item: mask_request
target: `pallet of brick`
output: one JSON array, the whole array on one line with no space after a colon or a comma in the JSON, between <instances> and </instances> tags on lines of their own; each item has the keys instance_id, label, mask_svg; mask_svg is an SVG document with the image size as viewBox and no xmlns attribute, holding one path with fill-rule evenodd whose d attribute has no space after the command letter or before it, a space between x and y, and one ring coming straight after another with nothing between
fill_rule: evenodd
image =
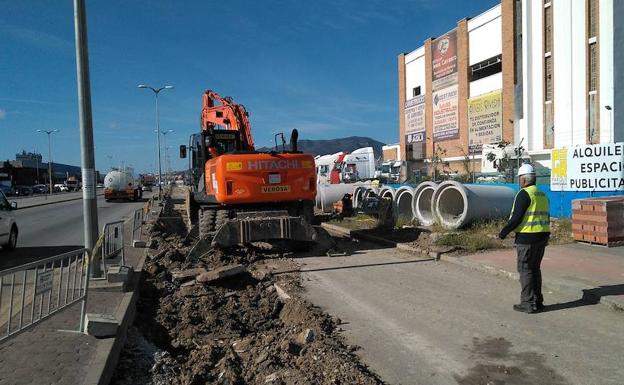
<instances>
[{"instance_id":1,"label":"pallet of brick","mask_svg":"<svg viewBox=\"0 0 624 385\"><path fill-rule=\"evenodd\" d=\"M624 196L614 196L610 197L593 198L574 200L572 203L572 230L574 239L578 241L608 246L617 246L624 245Z\"/></svg>"}]
</instances>

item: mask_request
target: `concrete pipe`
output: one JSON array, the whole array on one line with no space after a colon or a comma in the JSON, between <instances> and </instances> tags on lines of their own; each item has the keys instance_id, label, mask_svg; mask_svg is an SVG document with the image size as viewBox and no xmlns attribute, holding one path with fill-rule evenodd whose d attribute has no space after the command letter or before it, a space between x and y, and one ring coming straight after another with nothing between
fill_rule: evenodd
<instances>
[{"instance_id":1,"label":"concrete pipe","mask_svg":"<svg viewBox=\"0 0 624 385\"><path fill-rule=\"evenodd\" d=\"M332 184L319 186L318 185L317 196L320 202L320 208L323 212L327 213L333 211L333 204L342 198L346 193L353 194L356 187L362 186L362 184Z\"/></svg>"},{"instance_id":2,"label":"concrete pipe","mask_svg":"<svg viewBox=\"0 0 624 385\"><path fill-rule=\"evenodd\" d=\"M395 188L389 186L385 186L385 187L380 188L377 194L379 197L389 199L393 201L394 201L396 190Z\"/></svg>"},{"instance_id":3,"label":"concrete pipe","mask_svg":"<svg viewBox=\"0 0 624 385\"><path fill-rule=\"evenodd\" d=\"M513 189L501 186L475 185L466 185L453 181L447 181L440 184L433 196L433 208L435 219L446 229L458 229L469 225L477 221L508 217L516 194Z\"/></svg>"},{"instance_id":4,"label":"concrete pipe","mask_svg":"<svg viewBox=\"0 0 624 385\"><path fill-rule=\"evenodd\" d=\"M414 218L412 208L412 202L414 194L414 188L410 186L402 186L396 190L393 202L393 204L396 220L402 222L411 222Z\"/></svg>"},{"instance_id":5,"label":"concrete pipe","mask_svg":"<svg viewBox=\"0 0 624 385\"><path fill-rule=\"evenodd\" d=\"M432 201L433 195L438 186L438 184L434 182L422 182L415 189L412 202L412 210L414 217L421 225L430 226L435 223L435 219L432 206Z\"/></svg>"},{"instance_id":6,"label":"concrete pipe","mask_svg":"<svg viewBox=\"0 0 624 385\"><path fill-rule=\"evenodd\" d=\"M353 193L353 197L352 199L354 208L359 207L359 206L364 199L367 194L367 190L370 190L370 186L359 186L357 187L356 187Z\"/></svg>"}]
</instances>

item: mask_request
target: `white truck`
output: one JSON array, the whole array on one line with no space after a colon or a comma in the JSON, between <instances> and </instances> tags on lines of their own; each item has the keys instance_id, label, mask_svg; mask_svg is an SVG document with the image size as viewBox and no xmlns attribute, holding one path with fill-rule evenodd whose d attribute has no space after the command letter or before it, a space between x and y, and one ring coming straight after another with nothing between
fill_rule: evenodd
<instances>
[{"instance_id":1,"label":"white truck","mask_svg":"<svg viewBox=\"0 0 624 385\"><path fill-rule=\"evenodd\" d=\"M374 179L375 175L375 157L373 147L364 147L366 148L355 149L352 153L345 155L341 166L340 166L342 173L342 181L345 183L353 183L358 181Z\"/></svg>"}]
</instances>

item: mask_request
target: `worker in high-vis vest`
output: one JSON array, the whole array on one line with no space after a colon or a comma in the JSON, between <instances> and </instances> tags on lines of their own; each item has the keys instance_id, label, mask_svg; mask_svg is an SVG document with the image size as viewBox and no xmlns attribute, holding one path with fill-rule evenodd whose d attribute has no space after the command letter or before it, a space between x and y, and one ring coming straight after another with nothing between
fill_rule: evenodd
<instances>
[{"instance_id":1,"label":"worker in high-vis vest","mask_svg":"<svg viewBox=\"0 0 624 385\"><path fill-rule=\"evenodd\" d=\"M544 301L542 293L542 278L540 266L550 234L549 201L545 194L536 187L536 176L533 166L524 163L518 170L519 181L521 189L516 196L512 208L512 212L507 224L500 232L499 237L503 240L510 232L515 231L515 245L517 252L517 267L520 278L521 289L520 304L514 305L513 310L530 314L542 311L544 307Z\"/></svg>"}]
</instances>

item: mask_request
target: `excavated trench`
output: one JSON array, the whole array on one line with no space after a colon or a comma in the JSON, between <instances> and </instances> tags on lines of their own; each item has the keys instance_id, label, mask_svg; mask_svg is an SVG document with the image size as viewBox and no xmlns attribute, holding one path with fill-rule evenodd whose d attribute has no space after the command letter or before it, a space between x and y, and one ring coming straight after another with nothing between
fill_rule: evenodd
<instances>
[{"instance_id":1,"label":"excavated trench","mask_svg":"<svg viewBox=\"0 0 624 385\"><path fill-rule=\"evenodd\" d=\"M180 214L168 203L163 216L170 219L157 221L151 228L153 246L158 250L153 258L148 258L142 275L140 300L137 305L137 315L120 358L112 383L117 385L138 384L382 384L381 380L364 366L354 352L358 348L347 345L336 329L340 322L299 297L294 290L290 299L281 299L274 284L279 283L280 287L297 287L299 276L295 268L292 273L275 275L262 269L270 261L296 264L273 253L270 248L238 249L226 253L213 250L195 260L188 260L187 255L192 243L186 236L183 221L174 219ZM179 279L179 272L203 267L207 271L236 263L246 267L245 273L207 283L198 283L193 279Z\"/></svg>"}]
</instances>

